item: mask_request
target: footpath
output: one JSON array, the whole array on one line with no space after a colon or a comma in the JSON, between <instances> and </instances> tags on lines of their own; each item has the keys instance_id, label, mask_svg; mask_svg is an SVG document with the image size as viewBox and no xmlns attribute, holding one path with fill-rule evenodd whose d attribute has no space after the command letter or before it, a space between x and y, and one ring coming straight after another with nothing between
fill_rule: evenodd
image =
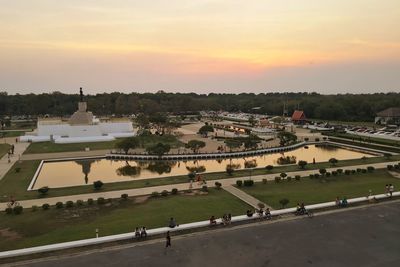
<instances>
[{"instance_id":1,"label":"footpath","mask_svg":"<svg viewBox=\"0 0 400 267\"><path fill-rule=\"evenodd\" d=\"M19 142L17 143L16 144L14 136L9 138L5 138L5 142L11 145L14 145L14 154L10 156L10 163L9 161L8 154L5 154L0 160L0 181L4 176L8 171L9 171L16 161L20 160L21 155L22 155L29 145L29 143L23 143Z\"/></svg>"}]
</instances>

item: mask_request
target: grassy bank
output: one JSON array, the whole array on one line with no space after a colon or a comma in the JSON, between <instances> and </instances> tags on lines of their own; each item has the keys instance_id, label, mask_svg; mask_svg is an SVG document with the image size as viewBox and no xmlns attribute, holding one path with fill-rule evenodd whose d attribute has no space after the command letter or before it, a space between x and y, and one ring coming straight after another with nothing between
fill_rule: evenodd
<instances>
[{"instance_id":1,"label":"grassy bank","mask_svg":"<svg viewBox=\"0 0 400 267\"><path fill-rule=\"evenodd\" d=\"M22 161L15 164L0 182L0 202L8 202L10 194L14 196L19 200L32 199L38 198L39 194L35 191L26 191L33 176L40 162L41 161ZM177 176L153 179L140 180L124 182L108 183L103 186L102 191L110 191L155 186L182 183L188 182L188 175ZM71 195L90 193L94 193L92 184L83 186L50 189L47 197L51 197ZM369 164L400 160L400 155L396 155L388 159L384 157L375 157L363 159L358 159L339 161L336 165L337 168L348 166ZM252 170L252 176L297 171L301 169L296 165L287 165L273 168L270 172L264 168L260 168ZM203 174L203 177L208 181L231 178L249 176L250 174L249 170L234 171L233 175L229 175L225 172ZM326 162L324 163L310 164L306 166L305 170L317 170L321 168L330 168L332 165ZM15 171L20 168L19 172Z\"/></svg>"},{"instance_id":2,"label":"grassy bank","mask_svg":"<svg viewBox=\"0 0 400 267\"><path fill-rule=\"evenodd\" d=\"M0 144L0 158L1 158L9 151L11 146L8 144Z\"/></svg>"},{"instance_id":3,"label":"grassy bank","mask_svg":"<svg viewBox=\"0 0 400 267\"><path fill-rule=\"evenodd\" d=\"M101 150L114 149L116 143L123 139L113 140L115 141L101 142L78 143L70 144L58 144L51 142L44 142L32 143L27 149L24 154L43 153L63 152L80 151L84 151L86 147L92 150ZM161 136L152 135L150 136L142 136L138 137L142 148L145 148L160 142L168 144L173 148L182 146L183 145L176 137L171 135L167 135Z\"/></svg>"},{"instance_id":4,"label":"grassy bank","mask_svg":"<svg viewBox=\"0 0 400 267\"><path fill-rule=\"evenodd\" d=\"M400 187L400 180L393 177L385 170L375 170L373 173L348 175L343 174L335 177L331 176L325 179L311 179L307 177L303 177L300 181L293 180L289 182L285 181L278 183L270 181L266 184L258 183L251 187L241 187L240 189L260 200L275 208L281 208L279 201L284 198L290 201L287 207L293 207L298 203L312 204L331 201L334 201L337 196L341 198L345 197L349 198L367 196L370 189L375 194L384 193L386 184L394 184L397 189Z\"/></svg>"},{"instance_id":5,"label":"grassy bank","mask_svg":"<svg viewBox=\"0 0 400 267\"><path fill-rule=\"evenodd\" d=\"M123 201L114 200L112 205L95 205L89 206L85 203L83 207L57 209L53 207L46 211L40 209L34 212L28 209L19 215L8 215L3 212L0 213L0 231L6 231L10 234L8 238L0 234L0 251L82 239L94 237L97 227L101 236L128 232L133 231L135 226L151 228L166 226L170 217L175 217L178 223L185 223L208 219L213 215L220 218L225 212L234 215L243 214L249 207L245 203L222 190L211 189L207 195L181 195L153 198L141 203L133 203L133 200Z\"/></svg>"},{"instance_id":6,"label":"grassy bank","mask_svg":"<svg viewBox=\"0 0 400 267\"><path fill-rule=\"evenodd\" d=\"M379 138L369 137L365 137L347 133L346 133L326 132L328 133L321 133L328 136L337 137L348 139L354 142L359 143L364 142L362 143L378 144L391 146L400 147L400 141Z\"/></svg>"},{"instance_id":7,"label":"grassy bank","mask_svg":"<svg viewBox=\"0 0 400 267\"><path fill-rule=\"evenodd\" d=\"M330 135L329 140L334 142L352 145L368 148L385 151L397 153L400 153L400 148L396 147L380 146L382 145L377 144L361 142L353 141L349 139L348 140L340 139L331 136Z\"/></svg>"}]
</instances>

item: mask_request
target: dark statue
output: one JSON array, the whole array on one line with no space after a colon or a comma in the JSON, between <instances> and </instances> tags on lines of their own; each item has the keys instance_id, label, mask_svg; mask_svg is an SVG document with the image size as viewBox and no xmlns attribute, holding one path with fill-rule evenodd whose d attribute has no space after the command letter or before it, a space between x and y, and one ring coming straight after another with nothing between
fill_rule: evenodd
<instances>
[{"instance_id":1,"label":"dark statue","mask_svg":"<svg viewBox=\"0 0 400 267\"><path fill-rule=\"evenodd\" d=\"M81 86L80 89L80 102L83 102L83 91Z\"/></svg>"}]
</instances>

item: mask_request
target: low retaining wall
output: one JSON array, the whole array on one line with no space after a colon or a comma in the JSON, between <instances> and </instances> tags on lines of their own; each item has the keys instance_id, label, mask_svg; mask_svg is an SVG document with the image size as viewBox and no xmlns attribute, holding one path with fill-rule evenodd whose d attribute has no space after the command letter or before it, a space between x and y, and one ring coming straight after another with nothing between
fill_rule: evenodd
<instances>
[{"instance_id":1,"label":"low retaining wall","mask_svg":"<svg viewBox=\"0 0 400 267\"><path fill-rule=\"evenodd\" d=\"M129 233L121 234L88 239L67 242L48 245L34 247L22 249L0 252L0 259L3 258L15 257L39 253L50 252L60 250L80 247L112 242L134 239L134 232ZM210 226L209 220L204 221L182 224L174 228L164 227L147 230L148 236L154 236L164 234L168 231L172 232L176 232L193 229L206 227ZM380 199L385 199L390 197L385 194L380 194L373 196L348 199L348 203L351 204L368 201L373 198ZM314 210L335 207L337 203L333 202L328 202L310 205L305 206L307 210ZM232 223L238 222L249 221L259 219L257 215L250 217L243 215L232 217ZM294 213L297 208L286 208L288 209L275 210L271 211L271 215L275 216ZM392 196L400 196L400 192L394 192ZM216 219L218 224L222 223L221 219Z\"/></svg>"}]
</instances>

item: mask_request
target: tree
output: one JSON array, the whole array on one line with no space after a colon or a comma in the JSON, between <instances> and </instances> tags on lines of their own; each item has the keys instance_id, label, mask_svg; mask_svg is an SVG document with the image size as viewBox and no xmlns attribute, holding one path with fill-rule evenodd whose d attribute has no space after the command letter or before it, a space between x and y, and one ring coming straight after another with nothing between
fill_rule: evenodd
<instances>
[{"instance_id":1,"label":"tree","mask_svg":"<svg viewBox=\"0 0 400 267\"><path fill-rule=\"evenodd\" d=\"M327 170L323 168L321 169L319 169L319 173L322 175L326 174Z\"/></svg>"},{"instance_id":2,"label":"tree","mask_svg":"<svg viewBox=\"0 0 400 267\"><path fill-rule=\"evenodd\" d=\"M287 175L286 173L282 173L281 172L280 177L284 179Z\"/></svg>"},{"instance_id":3,"label":"tree","mask_svg":"<svg viewBox=\"0 0 400 267\"><path fill-rule=\"evenodd\" d=\"M122 140L117 143L116 143L115 147L124 151L126 155L128 153L130 149L134 149L138 147L139 147L140 143L137 137L130 137Z\"/></svg>"},{"instance_id":4,"label":"tree","mask_svg":"<svg viewBox=\"0 0 400 267\"><path fill-rule=\"evenodd\" d=\"M304 169L307 164L307 161L301 160L298 162L298 164L301 169Z\"/></svg>"},{"instance_id":5,"label":"tree","mask_svg":"<svg viewBox=\"0 0 400 267\"><path fill-rule=\"evenodd\" d=\"M286 131L283 131L279 132L277 137L280 139L280 144L281 146L285 146L295 142L297 141L297 136L294 134Z\"/></svg>"},{"instance_id":6,"label":"tree","mask_svg":"<svg viewBox=\"0 0 400 267\"><path fill-rule=\"evenodd\" d=\"M197 140L193 139L195 140L191 140L184 146L187 148L191 149L194 153L198 153L199 149L204 148L206 145L206 143L202 141L198 140Z\"/></svg>"},{"instance_id":7,"label":"tree","mask_svg":"<svg viewBox=\"0 0 400 267\"><path fill-rule=\"evenodd\" d=\"M332 166L335 166L338 162L339 161L335 158L331 158L330 157L329 162Z\"/></svg>"},{"instance_id":8,"label":"tree","mask_svg":"<svg viewBox=\"0 0 400 267\"><path fill-rule=\"evenodd\" d=\"M166 153L168 153L170 150L170 146L169 144L159 143L158 144L151 146L147 148L146 147L146 151L150 154L156 155L160 157Z\"/></svg>"},{"instance_id":9,"label":"tree","mask_svg":"<svg viewBox=\"0 0 400 267\"><path fill-rule=\"evenodd\" d=\"M148 128L149 124L149 117L143 113L141 113L136 116L136 123L138 124L139 128L144 129Z\"/></svg>"},{"instance_id":10,"label":"tree","mask_svg":"<svg viewBox=\"0 0 400 267\"><path fill-rule=\"evenodd\" d=\"M199 130L198 133L205 137L207 137L209 132L214 132L214 128L210 125L206 125L202 126Z\"/></svg>"},{"instance_id":11,"label":"tree","mask_svg":"<svg viewBox=\"0 0 400 267\"><path fill-rule=\"evenodd\" d=\"M158 132L163 134L165 130L165 128L168 124L169 123L169 119L167 115L165 113L159 112L155 114L154 114L149 117L149 121L155 126Z\"/></svg>"},{"instance_id":12,"label":"tree","mask_svg":"<svg viewBox=\"0 0 400 267\"><path fill-rule=\"evenodd\" d=\"M231 153L232 151L232 149L238 148L242 146L242 142L238 140L234 139L226 139L224 142L226 145L230 150Z\"/></svg>"},{"instance_id":13,"label":"tree","mask_svg":"<svg viewBox=\"0 0 400 267\"><path fill-rule=\"evenodd\" d=\"M253 128L257 122L254 115L251 115L248 120L249 123Z\"/></svg>"},{"instance_id":14,"label":"tree","mask_svg":"<svg viewBox=\"0 0 400 267\"><path fill-rule=\"evenodd\" d=\"M282 206L282 208L286 208L285 207L289 202L290 201L286 198L282 198L284 199L279 200L279 202Z\"/></svg>"}]
</instances>

